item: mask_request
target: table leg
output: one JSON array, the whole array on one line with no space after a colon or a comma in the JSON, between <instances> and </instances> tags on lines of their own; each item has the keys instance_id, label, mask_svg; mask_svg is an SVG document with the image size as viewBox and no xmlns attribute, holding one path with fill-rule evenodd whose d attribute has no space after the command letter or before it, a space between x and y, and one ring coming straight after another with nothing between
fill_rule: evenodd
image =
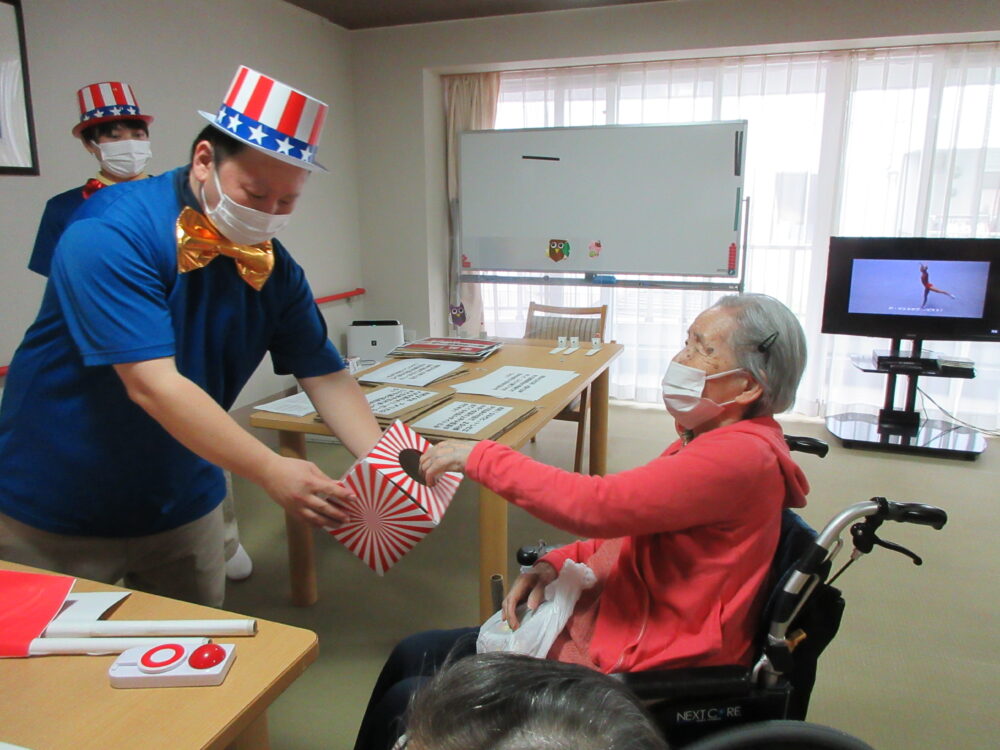
<instances>
[{"instance_id":1,"label":"table leg","mask_svg":"<svg viewBox=\"0 0 1000 750\"><path fill-rule=\"evenodd\" d=\"M299 521L286 512L286 532L289 558L291 593L292 603L296 606L311 606L318 600L313 527ZM279 431L279 453L283 456L306 460L305 434L286 431Z\"/></svg>"},{"instance_id":2,"label":"table leg","mask_svg":"<svg viewBox=\"0 0 1000 750\"><path fill-rule=\"evenodd\" d=\"M607 452L608 418L609 386L609 370L607 366L591 384L590 389L590 444L589 467L591 475L602 475L606 474Z\"/></svg>"},{"instance_id":3,"label":"table leg","mask_svg":"<svg viewBox=\"0 0 1000 750\"><path fill-rule=\"evenodd\" d=\"M227 746L226 750L269 750L270 747L266 712L262 712L259 716L251 722L235 740Z\"/></svg>"},{"instance_id":4,"label":"table leg","mask_svg":"<svg viewBox=\"0 0 1000 750\"><path fill-rule=\"evenodd\" d=\"M482 486L479 497L480 576L480 623L493 614L490 579L493 574L502 574L506 580L508 569L507 551L508 535L508 514L507 503L503 498Z\"/></svg>"}]
</instances>

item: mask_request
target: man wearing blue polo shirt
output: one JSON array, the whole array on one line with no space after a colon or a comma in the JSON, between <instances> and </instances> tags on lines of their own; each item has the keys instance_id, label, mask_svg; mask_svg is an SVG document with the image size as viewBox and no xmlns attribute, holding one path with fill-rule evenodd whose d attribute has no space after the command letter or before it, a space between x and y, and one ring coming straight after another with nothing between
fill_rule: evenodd
<instances>
[{"instance_id":1,"label":"man wearing blue polo shirt","mask_svg":"<svg viewBox=\"0 0 1000 750\"><path fill-rule=\"evenodd\" d=\"M294 517L317 526L336 526L346 518L336 503L350 498L349 490L308 462L277 455L236 424L226 412L267 352L279 374L294 374L329 427L356 456L365 453L381 434L365 398L332 344L301 269L274 236L287 222L310 171L322 169L313 159L327 105L247 68L240 68L222 106L194 143L191 164L160 176L98 192L84 205L57 245L42 308L13 359L0 413L0 558L110 582L123 578L130 587L219 607L225 582L220 502L225 492L222 468L255 482Z\"/></svg>"}]
</instances>

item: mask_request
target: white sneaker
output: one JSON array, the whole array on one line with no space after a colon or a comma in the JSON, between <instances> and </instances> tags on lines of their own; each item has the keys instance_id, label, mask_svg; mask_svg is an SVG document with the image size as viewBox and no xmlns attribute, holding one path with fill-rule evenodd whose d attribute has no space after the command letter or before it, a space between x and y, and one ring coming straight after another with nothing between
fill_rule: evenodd
<instances>
[{"instance_id":1,"label":"white sneaker","mask_svg":"<svg viewBox=\"0 0 1000 750\"><path fill-rule=\"evenodd\" d=\"M226 578L233 581L239 581L247 579L251 575L253 568L253 564L251 559L242 544L239 544L235 554L225 562Z\"/></svg>"}]
</instances>

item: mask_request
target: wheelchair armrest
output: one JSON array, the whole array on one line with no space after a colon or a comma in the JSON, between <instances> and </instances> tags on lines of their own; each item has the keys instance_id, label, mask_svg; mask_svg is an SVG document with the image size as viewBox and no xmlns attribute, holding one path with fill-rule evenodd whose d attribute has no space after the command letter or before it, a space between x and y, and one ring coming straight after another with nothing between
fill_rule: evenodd
<instances>
[{"instance_id":1,"label":"wheelchair armrest","mask_svg":"<svg viewBox=\"0 0 1000 750\"><path fill-rule=\"evenodd\" d=\"M616 675L642 700L672 700L680 698L719 697L728 697L748 694L752 686L751 669L741 665L725 665L719 666L662 670L653 670Z\"/></svg>"}]
</instances>

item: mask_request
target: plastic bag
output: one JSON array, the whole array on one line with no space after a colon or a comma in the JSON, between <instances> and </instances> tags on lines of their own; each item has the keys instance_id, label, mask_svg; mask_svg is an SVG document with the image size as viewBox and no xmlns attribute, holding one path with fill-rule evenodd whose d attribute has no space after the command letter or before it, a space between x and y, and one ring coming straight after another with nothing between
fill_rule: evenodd
<instances>
[{"instance_id":1,"label":"plastic bag","mask_svg":"<svg viewBox=\"0 0 1000 750\"><path fill-rule=\"evenodd\" d=\"M496 612L481 626L477 640L477 653L504 651L544 658L565 626L583 590L590 588L596 583L596 576L588 566L568 559L557 578L545 587L545 600L535 611L528 611L526 605L520 605L517 610L520 626L516 631L511 629L502 618L502 611Z\"/></svg>"}]
</instances>

